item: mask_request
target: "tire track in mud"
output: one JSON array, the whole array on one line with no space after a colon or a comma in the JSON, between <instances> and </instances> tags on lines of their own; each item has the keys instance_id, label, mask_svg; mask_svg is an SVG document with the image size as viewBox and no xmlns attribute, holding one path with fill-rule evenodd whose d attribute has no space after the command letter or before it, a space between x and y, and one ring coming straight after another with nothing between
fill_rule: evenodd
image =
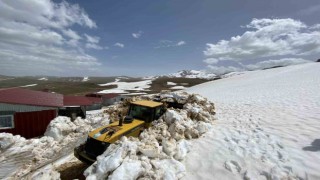
<instances>
[{"instance_id":1,"label":"tire track in mud","mask_svg":"<svg viewBox=\"0 0 320 180\"><path fill-rule=\"evenodd\" d=\"M90 165L84 163L80 161L76 160L77 161L67 162L61 165L54 169L61 174L60 175L61 180L65 180L74 179L84 180L85 179L85 175L84 177L83 173Z\"/></svg>"}]
</instances>

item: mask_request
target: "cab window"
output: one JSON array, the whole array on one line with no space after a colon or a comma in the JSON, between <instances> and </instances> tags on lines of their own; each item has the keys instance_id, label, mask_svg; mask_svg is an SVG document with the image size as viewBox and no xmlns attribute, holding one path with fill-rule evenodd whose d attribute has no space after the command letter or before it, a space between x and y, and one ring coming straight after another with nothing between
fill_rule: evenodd
<instances>
[{"instance_id":1,"label":"cab window","mask_svg":"<svg viewBox=\"0 0 320 180\"><path fill-rule=\"evenodd\" d=\"M134 117L132 118L143 120L147 122L150 122L152 119L152 112L150 108L142 106L134 105L132 105L130 111L129 116Z\"/></svg>"},{"instance_id":2,"label":"cab window","mask_svg":"<svg viewBox=\"0 0 320 180\"><path fill-rule=\"evenodd\" d=\"M155 111L155 120L159 119L162 114L162 107L157 107Z\"/></svg>"}]
</instances>

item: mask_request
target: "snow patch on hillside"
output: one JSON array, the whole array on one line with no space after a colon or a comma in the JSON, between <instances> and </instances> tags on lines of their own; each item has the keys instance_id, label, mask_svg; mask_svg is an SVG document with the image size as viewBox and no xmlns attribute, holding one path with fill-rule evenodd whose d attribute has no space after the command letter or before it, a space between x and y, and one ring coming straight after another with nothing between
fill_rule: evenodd
<instances>
[{"instance_id":1,"label":"snow patch on hillside","mask_svg":"<svg viewBox=\"0 0 320 180\"><path fill-rule=\"evenodd\" d=\"M167 75L165 75L165 76L173 78L192 78L209 79L207 80L213 79L217 77L216 75L212 73L208 73L205 71L189 70L183 70L176 73L174 73Z\"/></svg>"},{"instance_id":2,"label":"snow patch on hillside","mask_svg":"<svg viewBox=\"0 0 320 180\"><path fill-rule=\"evenodd\" d=\"M48 78L44 77L37 79L43 81L48 81Z\"/></svg>"},{"instance_id":3,"label":"snow patch on hillside","mask_svg":"<svg viewBox=\"0 0 320 180\"><path fill-rule=\"evenodd\" d=\"M115 85L118 87L110 89L101 91L97 93L130 93L127 91L144 91L149 90L147 89L151 87L152 80L148 80L133 82L119 82L119 80L117 80L114 82L103 84L98 84L101 86L106 86Z\"/></svg>"},{"instance_id":4,"label":"snow patch on hillside","mask_svg":"<svg viewBox=\"0 0 320 180\"><path fill-rule=\"evenodd\" d=\"M186 88L183 86L173 86L175 87L171 87L170 89L175 90L181 90Z\"/></svg>"},{"instance_id":5,"label":"snow patch on hillside","mask_svg":"<svg viewBox=\"0 0 320 180\"><path fill-rule=\"evenodd\" d=\"M82 82L84 82L89 81L89 77L83 77Z\"/></svg>"},{"instance_id":6,"label":"snow patch on hillside","mask_svg":"<svg viewBox=\"0 0 320 180\"><path fill-rule=\"evenodd\" d=\"M36 84L28 84L30 85L19 86L22 87L32 87L38 85Z\"/></svg>"},{"instance_id":7,"label":"snow patch on hillside","mask_svg":"<svg viewBox=\"0 0 320 180\"><path fill-rule=\"evenodd\" d=\"M167 85L172 86L178 85L176 84L178 83L171 82L167 82Z\"/></svg>"}]
</instances>

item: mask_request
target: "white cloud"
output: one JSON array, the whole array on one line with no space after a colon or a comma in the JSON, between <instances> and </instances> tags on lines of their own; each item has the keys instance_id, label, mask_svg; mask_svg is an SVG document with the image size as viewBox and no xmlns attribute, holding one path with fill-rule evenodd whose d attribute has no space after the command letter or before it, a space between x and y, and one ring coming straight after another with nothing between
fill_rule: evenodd
<instances>
[{"instance_id":1,"label":"white cloud","mask_svg":"<svg viewBox=\"0 0 320 180\"><path fill-rule=\"evenodd\" d=\"M184 41L180 41L175 45L177 46L181 46L186 44L186 42Z\"/></svg>"},{"instance_id":2,"label":"white cloud","mask_svg":"<svg viewBox=\"0 0 320 180\"><path fill-rule=\"evenodd\" d=\"M85 47L89 49L93 49L100 50L104 49L104 48L96 44L92 43L86 43Z\"/></svg>"},{"instance_id":3,"label":"white cloud","mask_svg":"<svg viewBox=\"0 0 320 180\"><path fill-rule=\"evenodd\" d=\"M77 24L83 26L91 28L95 28L96 26L95 22L89 18L85 11L76 4L70 4L64 1L60 3L55 3L49 0L27 0L29 1L21 0L17 0L13 1L0 1L0 18L9 21L27 22L27 23L35 26L60 28L72 26L73 24Z\"/></svg>"},{"instance_id":4,"label":"white cloud","mask_svg":"<svg viewBox=\"0 0 320 180\"><path fill-rule=\"evenodd\" d=\"M84 34L84 35L86 38L87 42L85 46L88 49L102 50L103 49L110 49L107 47L103 47L97 44L100 42L100 37L95 36L91 36L87 34Z\"/></svg>"},{"instance_id":5,"label":"white cloud","mask_svg":"<svg viewBox=\"0 0 320 180\"><path fill-rule=\"evenodd\" d=\"M122 48L124 48L124 44L118 42L114 44L114 46Z\"/></svg>"},{"instance_id":6,"label":"white cloud","mask_svg":"<svg viewBox=\"0 0 320 180\"><path fill-rule=\"evenodd\" d=\"M216 64L220 61L218 59L212 58L208 58L202 61L208 64Z\"/></svg>"},{"instance_id":7,"label":"white cloud","mask_svg":"<svg viewBox=\"0 0 320 180\"><path fill-rule=\"evenodd\" d=\"M70 46L75 47L79 46L79 40L83 39L82 38L79 34L78 36L78 33L70 29L66 29L66 30L63 29L62 31L63 35L64 35L69 38L70 38L66 43Z\"/></svg>"},{"instance_id":8,"label":"white cloud","mask_svg":"<svg viewBox=\"0 0 320 180\"><path fill-rule=\"evenodd\" d=\"M250 29L243 34L233 37L229 40L222 40L215 44L209 43L207 45L207 49L203 52L209 58L214 58L220 60L232 60L239 61L243 60L279 56L297 56L310 55L320 53L320 31L310 27L299 21L291 19L253 19L250 24L245 27Z\"/></svg>"},{"instance_id":9,"label":"white cloud","mask_svg":"<svg viewBox=\"0 0 320 180\"><path fill-rule=\"evenodd\" d=\"M320 24L316 24L314 25L309 29L320 29Z\"/></svg>"},{"instance_id":10,"label":"white cloud","mask_svg":"<svg viewBox=\"0 0 320 180\"><path fill-rule=\"evenodd\" d=\"M268 60L256 63L257 64L253 64L247 65L245 66L247 70L252 70L265 69L275 67L281 67L293 65L307 63L311 62L313 61L303 59L301 58L282 58L284 59L272 60Z\"/></svg>"},{"instance_id":11,"label":"white cloud","mask_svg":"<svg viewBox=\"0 0 320 180\"><path fill-rule=\"evenodd\" d=\"M99 43L100 39L100 38L96 36L92 36L85 34L84 33L85 38L86 36L87 42L92 43Z\"/></svg>"},{"instance_id":12,"label":"white cloud","mask_svg":"<svg viewBox=\"0 0 320 180\"><path fill-rule=\"evenodd\" d=\"M144 31L140 31L136 33L132 33L132 36L135 38L140 38L142 36L143 32Z\"/></svg>"},{"instance_id":13,"label":"white cloud","mask_svg":"<svg viewBox=\"0 0 320 180\"><path fill-rule=\"evenodd\" d=\"M176 42L168 40L161 40L160 42L159 40L159 45L154 48L160 48L175 47L184 45L187 43L184 41L180 41Z\"/></svg>"},{"instance_id":14,"label":"white cloud","mask_svg":"<svg viewBox=\"0 0 320 180\"><path fill-rule=\"evenodd\" d=\"M75 31L71 27L76 24L83 27L94 28L96 27L95 21L91 20L84 10L77 5L66 2L58 3L48 0L31 0L27 1L21 0L14 1L0 1L0 20L1 24L0 31L0 35L1 39L0 44L0 71L2 74L19 75L32 75L41 74L62 75L59 73L64 73L71 72L78 69L95 70L100 64L96 58L85 53L80 47L85 45L81 43L82 37Z\"/></svg>"},{"instance_id":15,"label":"white cloud","mask_svg":"<svg viewBox=\"0 0 320 180\"><path fill-rule=\"evenodd\" d=\"M283 59L268 60L262 61L255 64L243 65L241 66L243 67L225 66L218 66L208 65L208 72L213 73L217 75L221 75L226 74L231 72L235 72L249 70L258 70L271 68L278 67L282 67L300 64L314 62L312 61L300 58L281 58Z\"/></svg>"},{"instance_id":16,"label":"white cloud","mask_svg":"<svg viewBox=\"0 0 320 180\"><path fill-rule=\"evenodd\" d=\"M298 14L303 15L311 15L315 13L320 11L320 5L316 5L316 6L313 5L305 9L300 10L298 13Z\"/></svg>"},{"instance_id":17,"label":"white cloud","mask_svg":"<svg viewBox=\"0 0 320 180\"><path fill-rule=\"evenodd\" d=\"M242 71L243 69L231 66L226 66L228 67L222 66L216 66L208 65L209 70L207 71L209 72L217 75L221 75L226 74L231 72Z\"/></svg>"},{"instance_id":18,"label":"white cloud","mask_svg":"<svg viewBox=\"0 0 320 180\"><path fill-rule=\"evenodd\" d=\"M70 29L66 29L68 30L62 30L63 34L68 37L75 40L79 40L82 39L81 36L78 35L77 32L74 31Z\"/></svg>"}]
</instances>

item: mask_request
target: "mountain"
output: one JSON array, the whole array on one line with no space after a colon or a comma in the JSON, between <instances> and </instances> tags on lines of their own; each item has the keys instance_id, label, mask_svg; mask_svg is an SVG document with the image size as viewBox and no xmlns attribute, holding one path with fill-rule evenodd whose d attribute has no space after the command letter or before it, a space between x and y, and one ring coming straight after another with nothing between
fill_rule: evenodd
<instances>
[{"instance_id":1,"label":"mountain","mask_svg":"<svg viewBox=\"0 0 320 180\"><path fill-rule=\"evenodd\" d=\"M165 76L173 78L194 78L205 79L210 80L218 78L218 76L212 73L208 73L204 71L192 70L182 70L175 73L174 73L166 75Z\"/></svg>"}]
</instances>

